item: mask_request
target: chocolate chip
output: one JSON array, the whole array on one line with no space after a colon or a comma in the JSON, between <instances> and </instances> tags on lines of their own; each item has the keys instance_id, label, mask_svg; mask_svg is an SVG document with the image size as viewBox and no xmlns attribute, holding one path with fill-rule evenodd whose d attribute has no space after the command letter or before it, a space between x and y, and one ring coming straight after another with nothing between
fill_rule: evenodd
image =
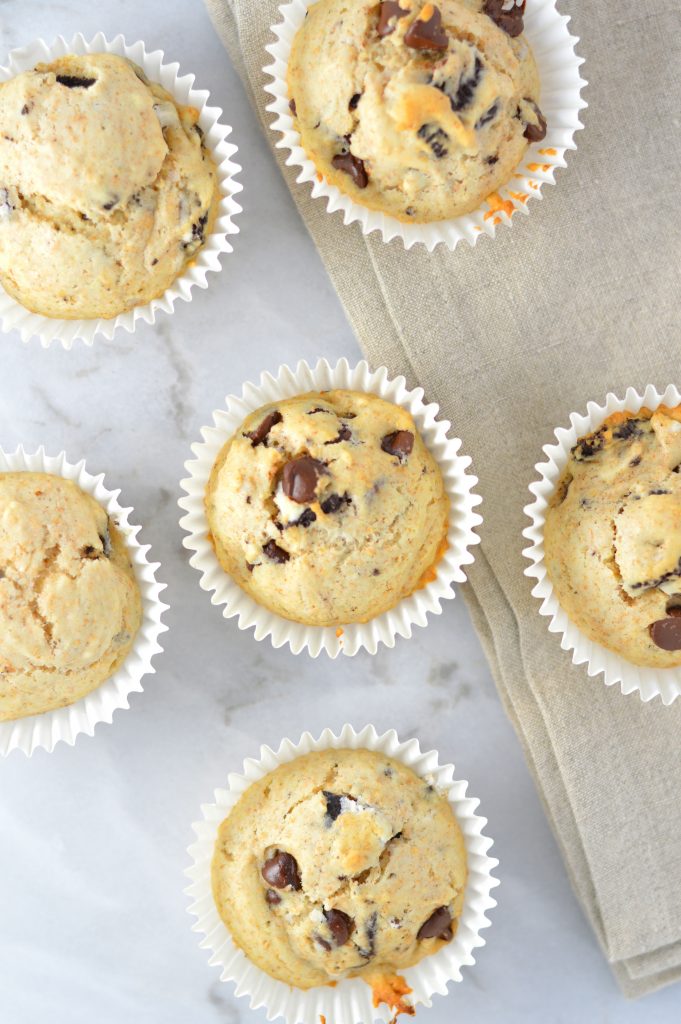
<instances>
[{"instance_id":1,"label":"chocolate chip","mask_svg":"<svg viewBox=\"0 0 681 1024\"><path fill-rule=\"evenodd\" d=\"M30 108L28 104L24 104L21 109L21 115L23 115L24 116L29 114Z\"/></svg>"},{"instance_id":2,"label":"chocolate chip","mask_svg":"<svg viewBox=\"0 0 681 1024\"><path fill-rule=\"evenodd\" d=\"M649 627L650 636L654 644L659 648L666 651L674 651L681 650L681 616L679 612L672 609L672 613L667 618L658 620L652 623Z\"/></svg>"},{"instance_id":3,"label":"chocolate chip","mask_svg":"<svg viewBox=\"0 0 681 1024\"><path fill-rule=\"evenodd\" d=\"M338 434L334 439L324 442L325 445L330 445L350 440L352 436L352 432L345 424L341 424Z\"/></svg>"},{"instance_id":4,"label":"chocolate chip","mask_svg":"<svg viewBox=\"0 0 681 1024\"><path fill-rule=\"evenodd\" d=\"M419 128L417 135L427 142L436 158L440 159L446 156L449 151L445 144L449 141L449 137L445 131L439 127L428 123L426 123Z\"/></svg>"},{"instance_id":5,"label":"chocolate chip","mask_svg":"<svg viewBox=\"0 0 681 1024\"><path fill-rule=\"evenodd\" d=\"M392 33L396 27L393 21L405 17L410 11L402 9L395 0L384 0L379 5L379 17L377 31L379 37L383 37Z\"/></svg>"},{"instance_id":6,"label":"chocolate chip","mask_svg":"<svg viewBox=\"0 0 681 1024\"><path fill-rule=\"evenodd\" d=\"M289 109L293 116L297 116L297 112L295 100L292 98L289 102Z\"/></svg>"},{"instance_id":7,"label":"chocolate chip","mask_svg":"<svg viewBox=\"0 0 681 1024\"><path fill-rule=\"evenodd\" d=\"M325 464L309 456L305 456L288 462L284 467L281 478L283 492L289 499L301 504L307 504L315 500L316 488L320 476L326 472Z\"/></svg>"},{"instance_id":8,"label":"chocolate chip","mask_svg":"<svg viewBox=\"0 0 681 1024\"><path fill-rule=\"evenodd\" d=\"M332 164L335 168L348 174L359 189L363 189L367 187L369 178L363 161L349 151L345 153L335 155L332 160Z\"/></svg>"},{"instance_id":9,"label":"chocolate chip","mask_svg":"<svg viewBox=\"0 0 681 1024\"><path fill-rule=\"evenodd\" d=\"M284 889L291 888L297 891L302 888L297 862L293 856L283 851L278 851L275 855L267 860L263 866L261 872L263 878L269 885L276 889Z\"/></svg>"},{"instance_id":10,"label":"chocolate chip","mask_svg":"<svg viewBox=\"0 0 681 1024\"><path fill-rule=\"evenodd\" d=\"M450 93L451 82L449 80L435 86L437 88L448 96L452 110L457 112L465 108L472 102L480 77L483 67L481 59L476 55L473 69L469 75L463 74L457 83L454 91Z\"/></svg>"},{"instance_id":11,"label":"chocolate chip","mask_svg":"<svg viewBox=\"0 0 681 1024\"><path fill-rule=\"evenodd\" d=\"M338 512L344 504L351 504L352 499L345 493L342 497L336 493L332 493L326 500L321 503L321 510L326 514L332 514Z\"/></svg>"},{"instance_id":12,"label":"chocolate chip","mask_svg":"<svg viewBox=\"0 0 681 1024\"><path fill-rule=\"evenodd\" d=\"M336 909L332 909L328 911L324 911L324 915L336 947L342 946L347 942L354 927L354 921L348 914Z\"/></svg>"},{"instance_id":13,"label":"chocolate chip","mask_svg":"<svg viewBox=\"0 0 681 1024\"><path fill-rule=\"evenodd\" d=\"M290 554L284 549L279 546L274 540L270 540L263 546L263 552L273 561L278 564L285 564L290 558Z\"/></svg>"},{"instance_id":14,"label":"chocolate chip","mask_svg":"<svg viewBox=\"0 0 681 1024\"><path fill-rule=\"evenodd\" d=\"M382 439L381 446L382 450L390 455L397 456L401 460L407 457L413 451L414 435L410 431L400 430L387 435Z\"/></svg>"},{"instance_id":15,"label":"chocolate chip","mask_svg":"<svg viewBox=\"0 0 681 1024\"><path fill-rule=\"evenodd\" d=\"M440 907L434 911L432 915L426 920L419 930L417 936L419 940L438 937L444 939L448 939L452 937L451 925L452 919L450 911L447 907Z\"/></svg>"},{"instance_id":16,"label":"chocolate chip","mask_svg":"<svg viewBox=\"0 0 681 1024\"><path fill-rule=\"evenodd\" d=\"M326 800L326 817L328 820L328 824L332 823L339 817L342 812L341 802L342 798L341 796L327 791L323 791L323 795Z\"/></svg>"},{"instance_id":17,"label":"chocolate chip","mask_svg":"<svg viewBox=\"0 0 681 1024\"><path fill-rule=\"evenodd\" d=\"M265 894L265 898L266 902L269 906L277 906L282 902L281 898L278 894L274 889L268 889Z\"/></svg>"},{"instance_id":18,"label":"chocolate chip","mask_svg":"<svg viewBox=\"0 0 681 1024\"><path fill-rule=\"evenodd\" d=\"M120 200L120 196L114 195L109 201L104 204L102 208L107 211L109 211L115 207Z\"/></svg>"},{"instance_id":19,"label":"chocolate chip","mask_svg":"<svg viewBox=\"0 0 681 1024\"><path fill-rule=\"evenodd\" d=\"M497 163L499 159L500 158L496 155L492 155L494 156L487 157L485 162L489 165L493 165Z\"/></svg>"},{"instance_id":20,"label":"chocolate chip","mask_svg":"<svg viewBox=\"0 0 681 1024\"><path fill-rule=\"evenodd\" d=\"M256 563L252 563L246 562L246 566L249 573L252 573L255 567Z\"/></svg>"},{"instance_id":21,"label":"chocolate chip","mask_svg":"<svg viewBox=\"0 0 681 1024\"><path fill-rule=\"evenodd\" d=\"M477 131L492 121L496 116L498 109L496 101L488 110L485 114L482 115L475 125Z\"/></svg>"},{"instance_id":22,"label":"chocolate chip","mask_svg":"<svg viewBox=\"0 0 681 1024\"><path fill-rule=\"evenodd\" d=\"M351 111L355 110L358 104L361 97L361 93L355 93L351 98L348 105L348 109Z\"/></svg>"},{"instance_id":23,"label":"chocolate chip","mask_svg":"<svg viewBox=\"0 0 681 1024\"><path fill-rule=\"evenodd\" d=\"M642 458L640 455L635 457L629 463L630 467L635 467L639 465L641 462Z\"/></svg>"},{"instance_id":24,"label":"chocolate chip","mask_svg":"<svg viewBox=\"0 0 681 1024\"><path fill-rule=\"evenodd\" d=\"M80 88L87 89L97 82L95 78L82 77L67 75L57 75L56 80L58 83L68 88Z\"/></svg>"},{"instance_id":25,"label":"chocolate chip","mask_svg":"<svg viewBox=\"0 0 681 1024\"><path fill-rule=\"evenodd\" d=\"M525 128L524 135L527 140L531 143L539 142L545 138L547 129L547 122L537 104L528 100L534 109L536 113L538 121L537 125L528 123Z\"/></svg>"},{"instance_id":26,"label":"chocolate chip","mask_svg":"<svg viewBox=\"0 0 681 1024\"><path fill-rule=\"evenodd\" d=\"M244 436L250 438L253 448L265 442L271 428L282 421L282 415L278 410L274 410L265 417L257 428L251 432L247 432Z\"/></svg>"},{"instance_id":27,"label":"chocolate chip","mask_svg":"<svg viewBox=\"0 0 681 1024\"><path fill-rule=\"evenodd\" d=\"M441 14L439 9L431 4L426 4L421 13L411 24L404 36L404 42L408 47L416 49L429 49L441 51L446 50L448 45L448 37L441 24ZM424 20L422 14L430 8L432 12L428 18Z\"/></svg>"},{"instance_id":28,"label":"chocolate chip","mask_svg":"<svg viewBox=\"0 0 681 1024\"><path fill-rule=\"evenodd\" d=\"M483 13L487 15L504 31L512 38L522 34L524 27L523 17L526 4L525 0L484 0Z\"/></svg>"},{"instance_id":29,"label":"chocolate chip","mask_svg":"<svg viewBox=\"0 0 681 1024\"><path fill-rule=\"evenodd\" d=\"M301 526L307 528L316 520L316 513L310 508L304 510L300 517L294 522L288 525L295 526Z\"/></svg>"}]
</instances>

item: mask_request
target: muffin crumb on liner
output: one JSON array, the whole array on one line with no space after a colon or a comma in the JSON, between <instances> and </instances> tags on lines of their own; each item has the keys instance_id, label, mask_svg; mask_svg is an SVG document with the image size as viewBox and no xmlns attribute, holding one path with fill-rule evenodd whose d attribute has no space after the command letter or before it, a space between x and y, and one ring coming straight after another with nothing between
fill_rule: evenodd
<instances>
[{"instance_id":1,"label":"muffin crumb on liner","mask_svg":"<svg viewBox=\"0 0 681 1024\"><path fill-rule=\"evenodd\" d=\"M52 474L72 481L95 499L114 520L127 546L142 600L142 619L135 641L125 660L112 676L82 698L62 708L5 722L0 722L0 757L17 748L29 756L38 748L51 752L60 740L73 745L80 734L92 736L99 722L111 723L116 710L129 708L129 695L143 690L142 677L156 671L152 664L153 657L162 651L158 637L169 628L161 622L163 614L169 607L160 600L159 595L166 585L157 581L156 574L161 564L148 561L151 548L138 542L139 527L129 522L134 509L121 506L118 500L121 490L111 490L105 485L104 474L92 475L85 469L85 459L75 464L69 462L64 451L56 456L48 456L43 447L30 454L21 445L13 453L7 453L0 449L0 473L25 471Z\"/></svg>"},{"instance_id":2,"label":"muffin crumb on liner","mask_svg":"<svg viewBox=\"0 0 681 1024\"><path fill-rule=\"evenodd\" d=\"M180 105L191 105L200 111L199 124L204 133L204 142L215 160L220 197L212 229L203 246L164 293L150 302L133 308L110 319L57 319L30 311L7 293L0 283L0 323L4 332L18 330L24 343L37 336L45 349L58 340L68 351L78 339L90 346L99 333L110 340L118 327L132 333L140 319L153 325L159 312L172 313L177 300L191 301L193 287L208 288L208 272L221 270L221 255L234 251L227 237L240 231L233 218L242 210L234 198L244 187L235 178L242 168L233 160L238 148L227 140L232 129L220 121L222 109L209 105L210 92L194 88L195 75L180 75L179 63L165 64L163 50L147 51L144 42L138 41L129 45L120 34L110 41L100 31L89 42L80 32L68 41L61 35L50 44L41 39L9 53L6 64L0 67L0 83L34 67L37 63L47 63L69 54L106 52L125 57L142 67L148 78L162 85Z\"/></svg>"},{"instance_id":3,"label":"muffin crumb on liner","mask_svg":"<svg viewBox=\"0 0 681 1024\"><path fill-rule=\"evenodd\" d=\"M555 183L555 170L566 167L566 152L577 148L573 134L584 126L579 119L580 111L588 106L580 93L587 84L578 69L585 61L574 52L579 39L571 35L567 26L571 19L558 13L555 0L529 0L525 16L525 35L534 52L541 84L540 104L547 121L547 135L541 142L530 145L512 178L473 212L452 219L423 224L406 224L391 216L363 207L318 174L316 166L303 149L289 105L287 68L294 37L314 0L292 0L278 8L282 20L269 29L277 41L265 47L273 59L262 71L271 79L263 88L274 98L265 109L276 116L269 128L281 136L275 147L290 151L285 164L299 169L296 184L311 183L311 197L326 199L328 213L342 211L344 225L358 222L364 235L379 231L385 243L399 237L406 249L421 243L431 252L440 243L453 251L462 240L473 246L483 234L494 238L498 224L511 226L514 213L529 214L529 199L542 199L542 185Z\"/></svg>"},{"instance_id":4,"label":"muffin crumb on liner","mask_svg":"<svg viewBox=\"0 0 681 1024\"><path fill-rule=\"evenodd\" d=\"M662 394L652 385L648 385L641 396L633 387L628 388L623 399L609 392L601 405L589 400L586 414L574 412L570 414L570 428L555 428L556 443L544 445L543 450L547 458L534 466L540 478L531 484L529 488L535 499L523 509L533 524L523 529L523 536L532 543L522 551L531 564L523 570L526 576L536 581L531 594L541 600L539 614L550 618L548 628L550 632L560 634L562 650L572 651L572 662L576 665L586 664L588 676L603 674L605 684L609 686L619 683L622 693L626 695L638 692L642 701L647 702L658 696L666 706L672 704L681 693L681 668L655 668L638 666L587 637L570 619L559 603L547 574L544 559L543 535L546 511L550 499L566 465L572 448L580 437L596 431L609 416L616 412L627 411L635 413L645 406L654 412L661 405L673 406L681 404L681 392L670 384Z\"/></svg>"},{"instance_id":5,"label":"muffin crumb on liner","mask_svg":"<svg viewBox=\"0 0 681 1024\"><path fill-rule=\"evenodd\" d=\"M383 1004L374 1008L371 987L359 978L346 979L336 984L305 990L296 989L274 979L255 966L234 943L217 910L212 894L211 867L214 847L220 824L248 786L281 765L312 751L331 749L369 749L397 759L446 794L464 837L468 867L468 878L462 912L454 938L435 953L399 973L412 991L408 998L413 1007L432 1005L433 994L446 995L449 983L462 981L461 968L475 964L474 950L486 944L480 932L491 923L485 914L497 904L490 891L500 882L492 873L499 861L488 854L493 842L482 832L488 821L475 813L480 802L466 795L468 782L454 780L454 765L440 765L437 751L422 752L417 739L401 742L394 729L379 735L372 724L357 731L347 723L337 734L327 727L317 740L307 731L296 744L285 738L276 751L262 745L258 759L245 759L242 774L229 773L226 788L215 790L215 802L201 806L203 819L191 826L197 838L187 849L193 864L184 872L192 880L185 892L191 899L188 913L197 918L192 930L202 935L200 947L211 951L209 965L221 967L221 980L235 982L235 995L248 997L251 1009L266 1008L268 1021L282 1017L288 1024L318 1024L322 1016L331 1024L352 1024L391 1020L395 1012Z\"/></svg>"},{"instance_id":6,"label":"muffin crumb on liner","mask_svg":"<svg viewBox=\"0 0 681 1024\"><path fill-rule=\"evenodd\" d=\"M184 465L189 475L180 484L185 496L178 501L185 514L179 523L188 534L182 542L192 553L189 563L201 572L200 587L212 593L211 603L224 606L223 613L226 618L237 616L239 629L253 628L256 641L269 637L275 648L287 643L295 654L305 650L314 658L323 650L333 658L342 652L352 656L363 648L373 655L381 643L393 648L397 636L411 637L413 625L426 626L428 613L440 614L443 600L454 598L453 583L466 580L463 567L475 559L469 549L480 542L475 530L483 520L474 510L482 500L473 491L478 479L468 471L472 460L459 454L461 440L448 438L449 421L435 419L440 409L436 404L424 404L421 387L408 392L403 376L390 380L385 366L372 372L364 360L352 368L344 358L333 367L323 358L312 368L303 360L293 370L284 364L274 376L263 372L259 384L245 383L241 396L227 396L224 408L213 412L213 426L201 428L203 441L191 445L195 458ZM425 443L438 464L451 505L447 549L437 563L435 576L395 606L366 623L343 624L342 628L304 625L281 617L255 602L221 567L210 541L204 503L205 490L216 456L247 415L264 404L312 391L319 391L341 389L372 393L409 410Z\"/></svg>"}]
</instances>

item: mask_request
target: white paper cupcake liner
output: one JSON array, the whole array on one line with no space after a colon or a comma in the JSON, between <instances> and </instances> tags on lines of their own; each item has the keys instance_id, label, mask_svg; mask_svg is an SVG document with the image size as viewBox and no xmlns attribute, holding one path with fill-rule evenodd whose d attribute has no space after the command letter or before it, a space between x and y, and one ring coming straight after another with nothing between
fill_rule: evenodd
<instances>
[{"instance_id":1,"label":"white paper cupcake liner","mask_svg":"<svg viewBox=\"0 0 681 1024\"><path fill-rule=\"evenodd\" d=\"M273 99L266 109L277 116L270 127L282 136L276 147L289 150L286 165L300 168L297 183L311 182L312 197L326 199L328 212L342 211L344 224L359 223L364 234L379 230L385 243L399 237L407 250L419 242L430 251L442 243L452 250L463 240L474 246L481 235L495 237L498 224L511 226L514 212L528 214L530 198L542 199L543 184L555 184L555 170L567 166L565 152L577 148L573 134L582 127L578 114L588 105L579 95L587 84L578 71L584 60L576 55L575 47L579 40L568 31L569 18L559 14L554 0L528 0L525 18L525 35L534 52L541 82L540 105L548 124L545 140L530 146L511 180L471 213L448 220L425 224L406 224L388 215L363 207L324 179L319 180L317 169L302 147L289 106L287 67L294 36L305 18L307 8L316 0L292 0L278 8L283 20L270 29L278 41L265 47L274 60L262 70L274 81L264 86Z\"/></svg>"},{"instance_id":2,"label":"white paper cupcake liner","mask_svg":"<svg viewBox=\"0 0 681 1024\"><path fill-rule=\"evenodd\" d=\"M402 743L393 729L380 736L371 724L358 731L346 724L338 735L326 728L317 740L306 731L297 744L285 738L277 751L263 745L258 759L246 759L242 774L228 775L228 788L215 790L215 802L201 807L203 819L192 826L197 839L188 849L193 864L185 872L192 882L185 892L191 897L190 913L198 919L192 929L204 936L200 945L213 953L208 963L221 967L221 980L236 983L236 995L249 997L251 1009L266 1008L268 1021L282 1017L289 1024L318 1024L322 1016L331 1024L370 1024L374 1021L391 1019L394 1012L384 1005L374 1009L371 987L360 979L344 979L334 987L326 986L304 991L274 980L254 965L234 943L217 910L212 894L211 864L219 826L247 787L280 765L312 751L347 748L376 750L402 762L446 794L463 834L467 854L468 876L463 908L454 939L432 956L425 957L419 964L400 972L412 990L409 1000L414 1005L431 1006L433 994L446 995L449 983L462 981L461 968L475 963L473 951L486 943L479 933L491 924L485 914L497 904L490 892L500 882L491 874L499 862L488 854L493 842L482 833L488 821L475 813L480 801L466 796L468 782L454 780L454 765L440 765L437 751L422 752L416 738Z\"/></svg>"},{"instance_id":3,"label":"white paper cupcake liner","mask_svg":"<svg viewBox=\"0 0 681 1024\"><path fill-rule=\"evenodd\" d=\"M152 657L162 651L158 637L168 629L160 620L168 607L158 598L165 585L155 580L159 563L149 562L150 545L140 545L137 538L140 528L129 523L133 508L123 508L118 501L120 490L111 491L104 485L104 474L92 475L86 470L84 459L75 464L68 462L64 451L56 456L48 456L42 446L30 455L20 446L12 453L0 452L0 473L25 471L49 473L74 481L81 489L95 498L117 525L126 542L142 598L142 621L135 641L124 662L114 674L96 689L71 705L40 714L0 723L0 757L17 749L29 756L40 747L50 753L60 740L73 745L80 734L92 736L99 722L111 723L115 710L129 708L129 694L143 691L142 677L153 672Z\"/></svg>"},{"instance_id":4,"label":"white paper cupcake liner","mask_svg":"<svg viewBox=\"0 0 681 1024\"><path fill-rule=\"evenodd\" d=\"M107 52L127 57L143 68L149 79L162 85L180 104L193 106L200 111L199 124L205 135L205 144L215 160L221 197L212 231L207 237L204 245L181 274L161 296L110 319L62 319L46 317L29 311L0 287L0 321L4 332L18 330L24 343L37 336L45 349L55 340L69 350L77 339L91 345L99 333L110 340L118 328L133 332L138 322L154 323L159 312L172 313L176 300L191 301L193 287L208 288L208 272L221 270L221 255L233 252L228 236L239 232L233 218L242 210L233 197L243 189L235 177L241 169L233 160L238 148L227 140L232 129L219 121L223 110L208 105L210 92L194 88L194 75L181 76L178 63L165 64L163 50L148 52L141 40L129 46L121 34L110 41L100 32L88 41L79 33L69 40L60 36L50 45L40 38L27 46L10 52L6 66L0 66L0 83L41 62L49 62L67 54Z\"/></svg>"},{"instance_id":5,"label":"white paper cupcake liner","mask_svg":"<svg viewBox=\"0 0 681 1024\"><path fill-rule=\"evenodd\" d=\"M533 563L525 569L525 575L537 581L531 593L542 601L539 613L550 618L549 631L561 635L562 650L572 651L572 662L577 665L586 664L589 677L603 673L605 685L620 684L623 695L638 692L644 703L659 696L665 705L670 705L681 693L681 668L660 669L637 666L585 636L569 618L559 603L545 568L543 539L546 508L569 458L570 451L580 438L598 429L610 414L622 411L636 412L644 406L654 410L664 404L672 407L681 404L681 393L671 384L662 394L652 385L648 385L642 396L633 388L628 389L623 399L609 392L603 405L589 401L586 414L570 413L570 429L560 428L555 429L556 443L543 446L547 460L534 466L541 479L531 484L529 489L536 499L523 509L533 523L523 531L523 536L532 543L522 553Z\"/></svg>"},{"instance_id":6,"label":"white paper cupcake liner","mask_svg":"<svg viewBox=\"0 0 681 1024\"><path fill-rule=\"evenodd\" d=\"M413 625L426 626L428 613L440 614L442 601L455 597L452 585L467 579L462 567L474 561L470 548L480 542L475 530L483 520L474 510L481 500L473 491L478 479L467 471L472 459L459 455L461 440L446 437L451 423L436 419L440 407L423 402L424 389L407 390L404 376L390 380L385 366L372 372L364 360L352 368L344 358L333 367L323 358L312 368L303 360L293 369L283 365L275 376L263 372L259 384L245 383L241 396L227 396L224 408L213 412L214 426L202 428L203 442L191 445L195 458L184 465L190 476L180 482L185 495L178 504L187 513L179 523L188 534L183 545L194 553L189 561L201 574L200 587L212 593L212 604L223 605L225 618L237 616L240 629L254 628L256 641L269 637L275 648L288 643L295 655L306 649L313 658L323 650L333 658L342 652L352 656L363 648L373 655L381 643L393 648L397 636L410 637ZM243 591L221 567L210 542L204 503L205 488L218 453L249 413L268 403L304 393L338 388L372 393L409 410L423 439L439 465L451 504L447 551L436 565L437 578L368 623L344 625L340 636L335 627L319 627L295 623L264 608Z\"/></svg>"}]
</instances>

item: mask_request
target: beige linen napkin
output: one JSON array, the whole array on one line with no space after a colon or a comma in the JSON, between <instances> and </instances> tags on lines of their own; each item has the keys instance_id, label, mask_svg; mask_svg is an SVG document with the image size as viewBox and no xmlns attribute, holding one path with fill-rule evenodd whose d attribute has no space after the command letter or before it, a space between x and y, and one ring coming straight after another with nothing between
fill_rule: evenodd
<instances>
[{"instance_id":1,"label":"beige linen napkin","mask_svg":"<svg viewBox=\"0 0 681 1024\"><path fill-rule=\"evenodd\" d=\"M527 218L519 217L495 239L432 254L362 235L357 225L345 227L340 214L330 215L276 155L306 224L317 245L369 361L422 385L451 421L479 475L485 521L466 596L506 708L518 732L578 896L625 994L636 997L681 977L681 705L644 704L574 667L538 612L521 553L529 481L555 426L567 424L569 412L632 385L679 383L679 317L681 117L681 5L678 0L599 0L595 3L560 0L586 59L586 130L577 134L579 149ZM279 0L206 0L212 20L249 89L263 124L267 125L264 63Z\"/></svg>"}]
</instances>

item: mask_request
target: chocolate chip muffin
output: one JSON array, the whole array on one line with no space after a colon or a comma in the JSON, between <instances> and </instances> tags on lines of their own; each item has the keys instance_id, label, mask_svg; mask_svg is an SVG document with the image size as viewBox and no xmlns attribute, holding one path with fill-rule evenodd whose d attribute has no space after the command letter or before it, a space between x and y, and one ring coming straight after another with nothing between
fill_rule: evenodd
<instances>
[{"instance_id":1,"label":"chocolate chip muffin","mask_svg":"<svg viewBox=\"0 0 681 1024\"><path fill-rule=\"evenodd\" d=\"M449 507L442 476L408 412L372 394L337 390L320 393L310 393L267 405L250 414L221 451L213 467L206 493L206 513L215 550L222 567L258 603L290 620L320 626L364 622L388 610L421 585L445 549Z\"/></svg>"},{"instance_id":2,"label":"chocolate chip muffin","mask_svg":"<svg viewBox=\"0 0 681 1024\"><path fill-rule=\"evenodd\" d=\"M0 473L0 722L19 718L67 706L95 689L116 671L130 651L141 621L141 598L123 537L98 503L73 482L45 473Z\"/></svg>"},{"instance_id":3,"label":"chocolate chip muffin","mask_svg":"<svg viewBox=\"0 0 681 1024\"><path fill-rule=\"evenodd\" d=\"M422 223L456 217L474 210L496 189L507 182L529 146L544 137L547 125L538 105L539 79L532 52L523 34L524 0L441 0L437 4L420 0L351 0L318 0L310 9L294 40L288 70L290 103L303 148L323 176L359 204L408 222Z\"/></svg>"},{"instance_id":4,"label":"chocolate chip muffin","mask_svg":"<svg viewBox=\"0 0 681 1024\"><path fill-rule=\"evenodd\" d=\"M466 879L466 853L461 832L447 798L401 763L374 751L342 749L311 753L282 766L249 787L220 826L212 867L213 893L218 910L236 943L257 966L275 978L304 989L356 975L383 988L382 978L419 962L452 938L462 909Z\"/></svg>"},{"instance_id":5,"label":"chocolate chip muffin","mask_svg":"<svg viewBox=\"0 0 681 1024\"><path fill-rule=\"evenodd\" d=\"M110 318L163 294L202 245L213 219L217 193L216 166L205 147L196 109L179 106L161 86L148 80L142 69L126 59L106 52L79 56L67 56L20 74L0 86L0 284L29 310L54 318Z\"/></svg>"},{"instance_id":6,"label":"chocolate chip muffin","mask_svg":"<svg viewBox=\"0 0 681 1024\"><path fill-rule=\"evenodd\" d=\"M609 417L598 431L578 440L547 511L544 535L546 569L562 608L585 635L637 665L662 668L681 665L681 406L672 409L661 406L655 413L645 408L636 413L617 413Z\"/></svg>"}]
</instances>

